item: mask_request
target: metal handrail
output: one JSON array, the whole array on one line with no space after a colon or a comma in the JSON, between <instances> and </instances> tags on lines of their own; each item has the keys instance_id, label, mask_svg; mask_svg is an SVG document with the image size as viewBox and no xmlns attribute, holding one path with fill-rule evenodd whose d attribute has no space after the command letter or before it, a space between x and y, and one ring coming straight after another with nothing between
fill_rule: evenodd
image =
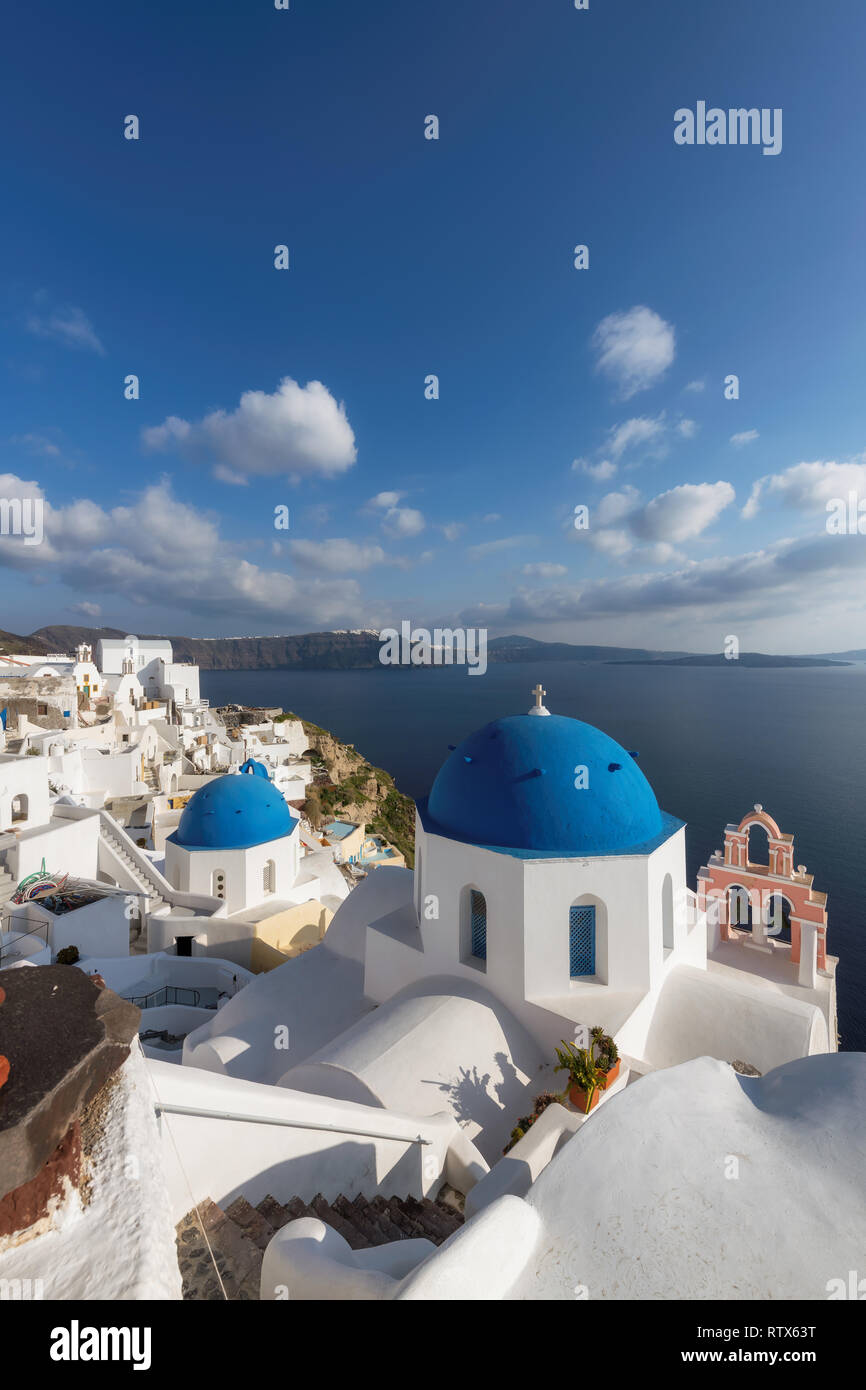
<instances>
[{"instance_id":1,"label":"metal handrail","mask_svg":"<svg viewBox=\"0 0 866 1390\"><path fill-rule=\"evenodd\" d=\"M160 995L165 995L164 1004L169 1005L169 991L175 996L171 1002L176 1005L181 1004L177 997L178 991L194 995L193 1002L189 1007L197 1007L200 1002L200 991L191 987L184 987L164 985L144 996L124 996L125 1000L140 1008L150 1008L148 1001L153 999Z\"/></svg>"},{"instance_id":2,"label":"metal handrail","mask_svg":"<svg viewBox=\"0 0 866 1390\"><path fill-rule=\"evenodd\" d=\"M157 1114L162 1113L188 1115L221 1120L246 1122L352 1135L356 1137L366 1137L428 1146L433 1142L419 1135L415 1136L398 1135L366 1130L348 1128L343 1126L305 1121L296 1121L278 1117L269 1117L211 1110L194 1107L172 1105L157 1102L154 1107Z\"/></svg>"},{"instance_id":3,"label":"metal handrail","mask_svg":"<svg viewBox=\"0 0 866 1390\"><path fill-rule=\"evenodd\" d=\"M5 946L0 942L0 962L2 962L4 951L9 951L16 942L30 935L36 934L44 931L46 933L45 940L45 944L48 945L48 931L51 923L45 922L25 932L17 933Z\"/></svg>"}]
</instances>

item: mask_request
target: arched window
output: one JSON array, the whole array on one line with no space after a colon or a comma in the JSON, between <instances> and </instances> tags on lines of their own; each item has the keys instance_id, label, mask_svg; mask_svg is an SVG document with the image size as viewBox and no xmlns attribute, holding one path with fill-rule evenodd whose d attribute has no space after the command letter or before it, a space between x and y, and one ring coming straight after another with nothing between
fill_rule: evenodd
<instances>
[{"instance_id":1,"label":"arched window","mask_svg":"<svg viewBox=\"0 0 866 1390\"><path fill-rule=\"evenodd\" d=\"M663 949L666 951L674 949L674 918L673 887L671 874L667 874L664 879L662 889L662 914L663 936Z\"/></svg>"},{"instance_id":2,"label":"arched window","mask_svg":"<svg viewBox=\"0 0 866 1390\"><path fill-rule=\"evenodd\" d=\"M569 944L570 978L574 979L589 976L594 976L596 972L596 910L594 905L583 904L569 907Z\"/></svg>"},{"instance_id":3,"label":"arched window","mask_svg":"<svg viewBox=\"0 0 866 1390\"><path fill-rule=\"evenodd\" d=\"M13 824L26 821L28 817L29 800L27 794L19 794L12 799L12 814L11 818Z\"/></svg>"},{"instance_id":4,"label":"arched window","mask_svg":"<svg viewBox=\"0 0 866 1390\"><path fill-rule=\"evenodd\" d=\"M766 905L765 914L765 928L767 935L780 942L791 943L791 905L788 899L780 894L773 894Z\"/></svg>"},{"instance_id":5,"label":"arched window","mask_svg":"<svg viewBox=\"0 0 866 1390\"><path fill-rule=\"evenodd\" d=\"M752 822L748 828L747 847L747 861L751 864L763 866L769 866L769 835L765 827L759 822Z\"/></svg>"},{"instance_id":6,"label":"arched window","mask_svg":"<svg viewBox=\"0 0 866 1390\"><path fill-rule=\"evenodd\" d=\"M487 915L486 900L483 894L473 888L470 892L470 947L471 955L480 961L486 961L486 943Z\"/></svg>"},{"instance_id":7,"label":"arched window","mask_svg":"<svg viewBox=\"0 0 866 1390\"><path fill-rule=\"evenodd\" d=\"M728 889L728 921L730 925L742 931L750 931L752 926L750 895L742 885L734 885Z\"/></svg>"}]
</instances>

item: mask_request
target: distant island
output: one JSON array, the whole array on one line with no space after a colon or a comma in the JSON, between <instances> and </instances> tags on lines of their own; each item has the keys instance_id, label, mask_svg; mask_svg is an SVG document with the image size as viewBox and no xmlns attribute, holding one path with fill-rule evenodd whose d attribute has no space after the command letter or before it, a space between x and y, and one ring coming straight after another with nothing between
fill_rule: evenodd
<instances>
[{"instance_id":1,"label":"distant island","mask_svg":"<svg viewBox=\"0 0 866 1390\"><path fill-rule=\"evenodd\" d=\"M738 667L813 667L846 666L854 663L850 661L820 656L795 656L775 655L752 652L742 652L735 660L720 653L692 654L676 658L652 657L645 659L631 659L616 661L609 664L678 666L685 667L716 667L721 666Z\"/></svg>"},{"instance_id":2,"label":"distant island","mask_svg":"<svg viewBox=\"0 0 866 1390\"><path fill-rule=\"evenodd\" d=\"M141 637L170 639L176 661L193 663L204 670L264 670L271 669L344 670L383 669L379 659L380 641L378 632L369 628L287 635L204 638L162 634L137 633ZM866 660L866 650L804 656L777 655L753 652L741 653L736 662L719 653L703 653L543 641L515 634L491 639L488 644L488 660L491 664L577 661L592 664L692 666L807 667L846 665ZM71 652L82 642L95 647L100 638L123 638L127 632L118 628L59 625L43 627L26 636L0 630L0 655Z\"/></svg>"}]
</instances>

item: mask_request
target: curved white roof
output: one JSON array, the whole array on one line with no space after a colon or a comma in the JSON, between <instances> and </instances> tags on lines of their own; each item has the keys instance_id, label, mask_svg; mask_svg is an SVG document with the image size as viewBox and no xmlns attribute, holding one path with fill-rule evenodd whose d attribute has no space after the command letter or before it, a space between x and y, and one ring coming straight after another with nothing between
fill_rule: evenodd
<instances>
[{"instance_id":1,"label":"curved white roof","mask_svg":"<svg viewBox=\"0 0 866 1390\"><path fill-rule=\"evenodd\" d=\"M543 1230L508 1298L574 1300L580 1286L590 1300L651 1299L828 1299L834 1279L847 1280L849 1270L862 1270L866 1233L866 1056L857 1052L801 1058L758 1078L739 1076L728 1064L706 1057L645 1077L605 1104L563 1149L531 1188L526 1201L540 1216Z\"/></svg>"},{"instance_id":2,"label":"curved white roof","mask_svg":"<svg viewBox=\"0 0 866 1390\"><path fill-rule=\"evenodd\" d=\"M550 1060L506 1007L486 990L455 977L436 977L407 987L281 1077L282 1086L423 1116L444 1112L451 1113L490 1164L498 1159L520 1115L525 1114L538 1090L544 1089Z\"/></svg>"}]
</instances>

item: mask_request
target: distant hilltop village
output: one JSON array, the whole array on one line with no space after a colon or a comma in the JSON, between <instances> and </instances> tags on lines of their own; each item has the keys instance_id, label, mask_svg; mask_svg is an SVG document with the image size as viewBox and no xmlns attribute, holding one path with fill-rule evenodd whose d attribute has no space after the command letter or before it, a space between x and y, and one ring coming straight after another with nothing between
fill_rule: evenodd
<instances>
[{"instance_id":1,"label":"distant hilltop village","mask_svg":"<svg viewBox=\"0 0 866 1390\"><path fill-rule=\"evenodd\" d=\"M724 829L724 844L687 886L684 822L660 807L638 758L596 727L549 711L540 682L525 713L504 714L453 747L416 811L405 854L383 832L394 783L329 734L280 711L207 706L195 666L177 661L169 641L126 636L61 654L7 656L0 678L0 1284L50 1299L611 1299L836 1297L866 1241L865 1207L843 1197L861 1190L866 1153L866 1058L837 1052L836 959L829 952L827 898L795 855L793 838L758 804Z\"/></svg>"}]
</instances>

